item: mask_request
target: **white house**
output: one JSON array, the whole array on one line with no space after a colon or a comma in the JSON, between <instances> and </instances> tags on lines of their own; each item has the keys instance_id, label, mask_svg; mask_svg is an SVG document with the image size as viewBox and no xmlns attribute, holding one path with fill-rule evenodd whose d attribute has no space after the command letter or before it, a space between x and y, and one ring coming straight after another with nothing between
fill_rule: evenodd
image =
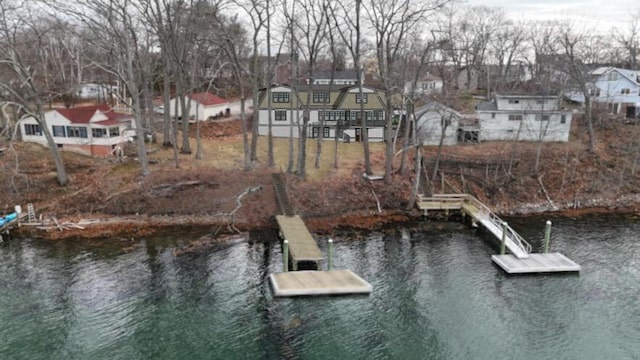
<instances>
[{"instance_id":1,"label":"white house","mask_svg":"<svg viewBox=\"0 0 640 360\"><path fill-rule=\"evenodd\" d=\"M636 116L640 113L640 71L611 67L601 67L589 72L592 79L588 86L592 102L607 104L609 109L612 113L621 113ZM584 95L580 92L576 91L568 92L568 97L572 100L577 102L584 103Z\"/></svg>"},{"instance_id":2,"label":"white house","mask_svg":"<svg viewBox=\"0 0 640 360\"><path fill-rule=\"evenodd\" d=\"M457 132L461 115L456 111L437 102L430 102L425 105L415 110L417 133L417 137L422 145L439 145L442 138L443 145L457 145Z\"/></svg>"},{"instance_id":3,"label":"white house","mask_svg":"<svg viewBox=\"0 0 640 360\"><path fill-rule=\"evenodd\" d=\"M306 133L308 138L317 138L321 136L326 139L338 139L344 141L362 141L362 118L360 109L362 103L366 120L365 127L369 142L380 142L384 140L385 117L384 93L380 90L363 85L363 93L361 98L358 86L316 85L298 85L294 86L278 85L271 88L271 132L274 137L287 137L291 136L298 138L302 129L303 119L308 95L310 103L310 109L308 127ZM267 92L264 88L260 94L260 100L258 108L258 135L267 135L269 131L269 116Z\"/></svg>"},{"instance_id":4,"label":"white house","mask_svg":"<svg viewBox=\"0 0 640 360\"><path fill-rule=\"evenodd\" d=\"M547 142L558 141L564 142L568 141L571 127L572 111L560 110L560 97L552 95L503 95L495 94L493 100L489 102L483 102L477 105L476 109L479 120L478 141L506 140L543 141Z\"/></svg>"},{"instance_id":5,"label":"white house","mask_svg":"<svg viewBox=\"0 0 640 360\"><path fill-rule=\"evenodd\" d=\"M428 74L421 79L417 81L414 87L413 81L406 81L404 89L405 94L413 93L417 95L436 94L442 92L443 85L443 81L441 78Z\"/></svg>"},{"instance_id":6,"label":"white house","mask_svg":"<svg viewBox=\"0 0 640 360\"><path fill-rule=\"evenodd\" d=\"M90 155L105 156L116 153L128 140L135 132L135 123L131 115L116 113L106 105L99 105L46 111L44 115L46 125L51 133L56 144L59 148L73 150ZM48 145L42 129L34 117L25 117L18 122L22 140L26 142L33 142Z\"/></svg>"},{"instance_id":7,"label":"white house","mask_svg":"<svg viewBox=\"0 0 640 360\"><path fill-rule=\"evenodd\" d=\"M332 80L332 75L330 71L328 72L317 72L314 74L313 85L327 85L331 84L343 86L348 85L357 85L357 73L354 71L335 71L333 74L333 83Z\"/></svg>"},{"instance_id":8,"label":"white house","mask_svg":"<svg viewBox=\"0 0 640 360\"><path fill-rule=\"evenodd\" d=\"M230 112L230 104L227 100L205 91L204 93L193 93L185 98L186 103L190 98L190 122L195 122L196 120L203 121L214 119L221 116L227 116ZM182 117L182 111L180 102L178 98L178 106L176 109L176 98L172 98L170 101L170 114L173 116ZM165 110L161 107L156 109L157 112L162 112Z\"/></svg>"},{"instance_id":9,"label":"white house","mask_svg":"<svg viewBox=\"0 0 640 360\"><path fill-rule=\"evenodd\" d=\"M82 99L108 99L117 94L118 88L117 86L101 83L103 84L93 83L86 83L78 85L76 92L77 96Z\"/></svg>"}]
</instances>

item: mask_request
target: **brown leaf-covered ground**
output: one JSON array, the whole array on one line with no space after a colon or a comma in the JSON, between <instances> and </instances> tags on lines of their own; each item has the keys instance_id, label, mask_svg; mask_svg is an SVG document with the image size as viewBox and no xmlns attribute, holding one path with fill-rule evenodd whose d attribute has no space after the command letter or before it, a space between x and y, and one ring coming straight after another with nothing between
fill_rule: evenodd
<instances>
[{"instance_id":1,"label":"brown leaf-covered ground","mask_svg":"<svg viewBox=\"0 0 640 360\"><path fill-rule=\"evenodd\" d=\"M271 172L286 172L288 143L284 138L275 142L276 164L274 168L266 167L266 138L259 138L259 160L254 170L243 171L241 127L239 121L203 122L200 129L204 159L196 160L193 155L179 155L179 168L174 162L172 149L150 144L151 175L143 178L135 157L127 157L121 163L113 159L94 158L69 152L62 152L70 180L69 186L60 187L56 184L55 169L45 148L32 144L14 144L15 151L5 143L0 154L0 182L3 186L0 200L7 212L16 204L33 203L39 217L45 220L55 217L59 222L76 222L82 219L118 219L111 222L63 231L52 230L38 234L51 238L75 236L86 237L125 234L146 234L160 229L204 227L220 232L233 232L232 223L241 231L274 227L274 216L278 211L271 179ZM473 144L444 148L440 165L446 181L443 190L440 175L430 188L437 193L459 190L471 193L503 213L522 213L589 208L623 209L635 211L640 185L635 162L640 154L640 127L616 119L597 124L598 141L596 153L587 152L587 137L581 125L576 121L570 143L542 144L538 169L534 168L538 144L505 142ZM290 174L285 175L287 191L296 211L303 216L314 231L329 233L341 227L371 229L390 222L407 220L420 216L416 210L407 210L413 178L413 153L409 154L408 171L403 175L396 171L391 184L363 179L362 145L339 143L338 169L334 167L335 144L329 140L323 143L321 168L314 169L314 158L318 143L310 140L307 145L307 176L305 180ZM384 145L371 143L374 174L382 174L384 167ZM429 177L438 151L436 147L425 147L423 151ZM248 189L258 190L244 195L239 206L236 197ZM400 155L394 157L394 169L399 169ZM195 153L196 142L192 139L191 146ZM229 215L236 208L235 218ZM383 212L378 212L377 200Z\"/></svg>"}]
</instances>

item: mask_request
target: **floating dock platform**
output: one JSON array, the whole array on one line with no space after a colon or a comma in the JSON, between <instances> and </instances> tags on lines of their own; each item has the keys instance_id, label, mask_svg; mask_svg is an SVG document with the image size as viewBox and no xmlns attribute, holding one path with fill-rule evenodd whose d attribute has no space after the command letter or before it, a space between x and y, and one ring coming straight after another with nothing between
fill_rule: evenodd
<instances>
[{"instance_id":1,"label":"floating dock platform","mask_svg":"<svg viewBox=\"0 0 640 360\"><path fill-rule=\"evenodd\" d=\"M518 258L512 254L502 255L491 255L492 261L500 267L506 272L510 274L544 273L561 272L579 272L581 268L579 265L560 253L532 253L526 258Z\"/></svg>"},{"instance_id":2,"label":"floating dock platform","mask_svg":"<svg viewBox=\"0 0 640 360\"><path fill-rule=\"evenodd\" d=\"M364 294L370 294L373 286L349 270L331 270L329 271L298 271L270 274L269 278L273 290L274 296L279 297L308 296L331 295Z\"/></svg>"}]
</instances>

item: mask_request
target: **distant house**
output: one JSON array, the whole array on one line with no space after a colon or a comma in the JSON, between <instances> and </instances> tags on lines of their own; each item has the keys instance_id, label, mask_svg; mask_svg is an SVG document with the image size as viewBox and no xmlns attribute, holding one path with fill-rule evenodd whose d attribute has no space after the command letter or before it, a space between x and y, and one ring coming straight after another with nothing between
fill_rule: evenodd
<instances>
[{"instance_id":1,"label":"distant house","mask_svg":"<svg viewBox=\"0 0 640 360\"><path fill-rule=\"evenodd\" d=\"M368 86L363 86L363 93L361 98L358 86L316 85L312 86L306 85L276 85L271 88L272 109L271 113L272 125L272 134L276 137L289 137L291 132L293 137L299 138L308 93L311 102L308 126L306 133L309 138L317 138L321 134L324 139L332 139L337 138L344 141L362 141L362 121L360 109L362 101L365 111L365 123L369 142L380 142L384 140L385 116L384 95L382 91ZM264 88L260 94L260 102L258 108L258 131L260 135L268 135L269 114L267 92Z\"/></svg>"},{"instance_id":2,"label":"distant house","mask_svg":"<svg viewBox=\"0 0 640 360\"><path fill-rule=\"evenodd\" d=\"M524 83L532 79L532 75L529 67L525 64L518 62L512 64L508 67L504 65L503 66L492 64L486 65L480 68L478 79L478 88L485 89L490 88L490 90L499 89L503 89L506 87L513 87L518 84Z\"/></svg>"},{"instance_id":3,"label":"distant house","mask_svg":"<svg viewBox=\"0 0 640 360\"><path fill-rule=\"evenodd\" d=\"M220 116L228 115L230 111L230 104L227 100L207 92L201 93L194 93L185 97L185 102L190 101L190 115L189 122L204 121L216 118ZM170 101L170 114L175 117L182 118L182 111L180 102L178 98L178 106L176 109L176 98L172 98ZM162 112L164 111L163 107L157 108L157 112Z\"/></svg>"},{"instance_id":4,"label":"distant house","mask_svg":"<svg viewBox=\"0 0 640 360\"><path fill-rule=\"evenodd\" d=\"M76 95L81 99L93 99L104 100L113 97L117 94L118 88L119 87L103 83L100 84L96 83L86 83L78 85L76 91Z\"/></svg>"},{"instance_id":5,"label":"distant house","mask_svg":"<svg viewBox=\"0 0 640 360\"><path fill-rule=\"evenodd\" d=\"M85 154L97 156L107 156L114 153L135 134L135 124L131 115L116 112L106 105L99 105L64 109L58 109L45 112L44 116L46 125L51 133L56 144L60 148L78 151ZM25 117L18 122L22 140L26 142L33 142L48 145L42 129L34 117Z\"/></svg>"},{"instance_id":6,"label":"distant house","mask_svg":"<svg viewBox=\"0 0 640 360\"><path fill-rule=\"evenodd\" d=\"M638 116L640 112L640 71L611 67L600 67L590 72L591 82L587 85L591 99L594 103L601 103L606 104L610 112L615 113L623 113L630 117ZM575 90L568 92L568 98L576 102L585 103L584 94Z\"/></svg>"},{"instance_id":7,"label":"distant house","mask_svg":"<svg viewBox=\"0 0 640 360\"><path fill-rule=\"evenodd\" d=\"M327 85L332 83L335 85L345 86L346 85L357 85L357 73L354 71L335 71L333 75L333 83L332 80L332 75L330 71L326 72L318 72L314 74L313 85Z\"/></svg>"},{"instance_id":8,"label":"distant house","mask_svg":"<svg viewBox=\"0 0 640 360\"><path fill-rule=\"evenodd\" d=\"M479 141L503 140L546 141L568 141L571 126L572 112L560 109L560 97L551 95L501 95L495 94L492 101L479 103L476 108L477 116L479 120L477 132Z\"/></svg>"},{"instance_id":9,"label":"distant house","mask_svg":"<svg viewBox=\"0 0 640 360\"><path fill-rule=\"evenodd\" d=\"M416 119L417 135L418 140L423 145L439 145L442 138L443 145L456 145L458 141L457 137L457 133L461 116L458 112L437 102L429 102L422 107L415 110Z\"/></svg>"},{"instance_id":10,"label":"distant house","mask_svg":"<svg viewBox=\"0 0 640 360\"><path fill-rule=\"evenodd\" d=\"M430 74L425 74L421 79L416 82L414 87L413 81L406 81L405 84L404 90L406 94L425 95L441 93L443 86L443 80L440 78Z\"/></svg>"}]
</instances>

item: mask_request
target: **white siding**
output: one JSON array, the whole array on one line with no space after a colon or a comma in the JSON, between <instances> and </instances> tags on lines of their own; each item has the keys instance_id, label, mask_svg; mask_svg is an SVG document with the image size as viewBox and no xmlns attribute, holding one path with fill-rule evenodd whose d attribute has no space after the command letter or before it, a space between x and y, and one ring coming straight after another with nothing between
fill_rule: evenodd
<instances>
[{"instance_id":1,"label":"white siding","mask_svg":"<svg viewBox=\"0 0 640 360\"><path fill-rule=\"evenodd\" d=\"M503 112L499 111L491 112L480 112L479 110L478 115L480 119L480 141L491 141L495 140L510 141L518 140L529 141L539 141L552 142L557 141L566 142L569 138L572 117L570 112L556 112L544 114L549 116L549 121L541 121L536 118L539 114L532 113L526 114L522 114L523 120L509 120L509 115L513 115L513 112ZM564 116L564 124L562 121L562 116Z\"/></svg>"},{"instance_id":2,"label":"white siding","mask_svg":"<svg viewBox=\"0 0 640 360\"><path fill-rule=\"evenodd\" d=\"M196 101L191 100L190 105L190 122L195 122L196 119L200 121L205 121L212 117L218 115L221 111L224 115L226 109L230 107L229 102L217 105L204 106ZM176 102L174 97L170 102L170 115L173 117L177 116L180 117L182 116L182 111L180 102L178 102L178 106L176 111ZM189 101L186 98L185 101Z\"/></svg>"}]
</instances>

